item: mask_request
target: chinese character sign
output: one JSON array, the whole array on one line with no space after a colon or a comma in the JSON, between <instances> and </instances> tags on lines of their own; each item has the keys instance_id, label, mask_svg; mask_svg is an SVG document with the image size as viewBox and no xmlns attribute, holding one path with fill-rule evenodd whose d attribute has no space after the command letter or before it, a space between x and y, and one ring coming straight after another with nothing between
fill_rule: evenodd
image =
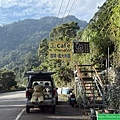
<instances>
[{"instance_id":1,"label":"chinese character sign","mask_svg":"<svg viewBox=\"0 0 120 120\"><path fill-rule=\"evenodd\" d=\"M52 59L71 59L72 53L68 52L49 52L49 58Z\"/></svg>"}]
</instances>

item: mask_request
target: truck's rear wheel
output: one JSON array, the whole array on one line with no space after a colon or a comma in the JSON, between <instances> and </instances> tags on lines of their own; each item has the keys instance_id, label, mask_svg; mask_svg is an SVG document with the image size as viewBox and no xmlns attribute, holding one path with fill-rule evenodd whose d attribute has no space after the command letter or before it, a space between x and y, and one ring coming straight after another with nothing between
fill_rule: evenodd
<instances>
[{"instance_id":1,"label":"truck's rear wheel","mask_svg":"<svg viewBox=\"0 0 120 120\"><path fill-rule=\"evenodd\" d=\"M56 99L56 105L58 105L58 96Z\"/></svg>"},{"instance_id":2,"label":"truck's rear wheel","mask_svg":"<svg viewBox=\"0 0 120 120\"><path fill-rule=\"evenodd\" d=\"M74 107L74 104L72 104L72 107Z\"/></svg>"},{"instance_id":3,"label":"truck's rear wheel","mask_svg":"<svg viewBox=\"0 0 120 120\"><path fill-rule=\"evenodd\" d=\"M55 110L56 106L54 106L56 105L52 106L52 113L55 113Z\"/></svg>"},{"instance_id":4,"label":"truck's rear wheel","mask_svg":"<svg viewBox=\"0 0 120 120\"><path fill-rule=\"evenodd\" d=\"M26 113L30 113L30 107L28 106L26 106Z\"/></svg>"}]
</instances>

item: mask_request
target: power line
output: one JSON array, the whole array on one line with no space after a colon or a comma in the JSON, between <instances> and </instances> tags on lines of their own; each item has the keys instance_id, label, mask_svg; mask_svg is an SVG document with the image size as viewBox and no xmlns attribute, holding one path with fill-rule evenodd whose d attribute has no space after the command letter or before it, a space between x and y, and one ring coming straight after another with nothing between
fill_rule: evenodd
<instances>
[{"instance_id":1,"label":"power line","mask_svg":"<svg viewBox=\"0 0 120 120\"><path fill-rule=\"evenodd\" d=\"M68 2L65 10L63 16L63 18L65 14L69 5L70 1L70 0Z\"/></svg>"},{"instance_id":2,"label":"power line","mask_svg":"<svg viewBox=\"0 0 120 120\"><path fill-rule=\"evenodd\" d=\"M77 0L74 0L68 13L68 16L70 14L71 10L72 10L74 5L76 1Z\"/></svg>"},{"instance_id":3,"label":"power line","mask_svg":"<svg viewBox=\"0 0 120 120\"><path fill-rule=\"evenodd\" d=\"M75 9L78 4L77 4L79 0L75 0L74 5L72 8L71 13L72 14L75 10Z\"/></svg>"},{"instance_id":4,"label":"power line","mask_svg":"<svg viewBox=\"0 0 120 120\"><path fill-rule=\"evenodd\" d=\"M78 0L74 0L72 4L68 13L69 16L70 14L71 10L72 11L76 1Z\"/></svg>"},{"instance_id":5,"label":"power line","mask_svg":"<svg viewBox=\"0 0 120 120\"><path fill-rule=\"evenodd\" d=\"M57 16L58 17L60 13L63 2L63 0L61 2L61 3Z\"/></svg>"},{"instance_id":6,"label":"power line","mask_svg":"<svg viewBox=\"0 0 120 120\"><path fill-rule=\"evenodd\" d=\"M71 12L71 15L73 11L74 11L79 0L73 0L72 4L68 13L69 16ZM70 0L68 0L65 10L61 19L60 25L63 21L63 19L67 11L68 7L70 4ZM60 7L58 12L57 17L59 17L60 12L63 5L63 0L61 0L61 2Z\"/></svg>"},{"instance_id":7,"label":"power line","mask_svg":"<svg viewBox=\"0 0 120 120\"><path fill-rule=\"evenodd\" d=\"M63 21L63 18L66 12L70 2L70 0L68 2L65 10L63 16L61 20L61 21L60 25Z\"/></svg>"}]
</instances>

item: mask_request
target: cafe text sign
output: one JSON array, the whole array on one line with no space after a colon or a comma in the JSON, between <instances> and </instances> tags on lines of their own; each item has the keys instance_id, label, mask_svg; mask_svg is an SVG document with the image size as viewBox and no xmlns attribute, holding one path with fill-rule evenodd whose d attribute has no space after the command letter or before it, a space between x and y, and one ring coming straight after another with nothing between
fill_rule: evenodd
<instances>
[{"instance_id":1,"label":"cafe text sign","mask_svg":"<svg viewBox=\"0 0 120 120\"><path fill-rule=\"evenodd\" d=\"M72 43L71 42L67 42L61 41L63 42L59 41L53 41L55 42L52 41L50 42L49 43L49 59L62 59L60 60L65 59L71 59L72 53Z\"/></svg>"},{"instance_id":2,"label":"cafe text sign","mask_svg":"<svg viewBox=\"0 0 120 120\"><path fill-rule=\"evenodd\" d=\"M58 41L54 41L56 42L49 42L49 49L53 49L62 50L72 50L72 43L70 42L66 42L62 41L64 42Z\"/></svg>"}]
</instances>

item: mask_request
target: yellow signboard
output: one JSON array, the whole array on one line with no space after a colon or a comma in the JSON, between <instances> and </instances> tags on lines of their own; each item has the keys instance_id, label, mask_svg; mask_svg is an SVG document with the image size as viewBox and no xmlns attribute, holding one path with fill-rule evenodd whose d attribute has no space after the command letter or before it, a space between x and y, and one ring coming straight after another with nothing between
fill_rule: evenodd
<instances>
[{"instance_id":1,"label":"yellow signboard","mask_svg":"<svg viewBox=\"0 0 120 120\"><path fill-rule=\"evenodd\" d=\"M70 52L49 52L49 59L62 59L60 60L65 59L71 59L72 55L72 53Z\"/></svg>"},{"instance_id":2,"label":"yellow signboard","mask_svg":"<svg viewBox=\"0 0 120 120\"><path fill-rule=\"evenodd\" d=\"M49 44L49 49L53 49L62 50L67 50L71 51L72 49L72 43L71 42L57 41L50 41Z\"/></svg>"}]
</instances>

